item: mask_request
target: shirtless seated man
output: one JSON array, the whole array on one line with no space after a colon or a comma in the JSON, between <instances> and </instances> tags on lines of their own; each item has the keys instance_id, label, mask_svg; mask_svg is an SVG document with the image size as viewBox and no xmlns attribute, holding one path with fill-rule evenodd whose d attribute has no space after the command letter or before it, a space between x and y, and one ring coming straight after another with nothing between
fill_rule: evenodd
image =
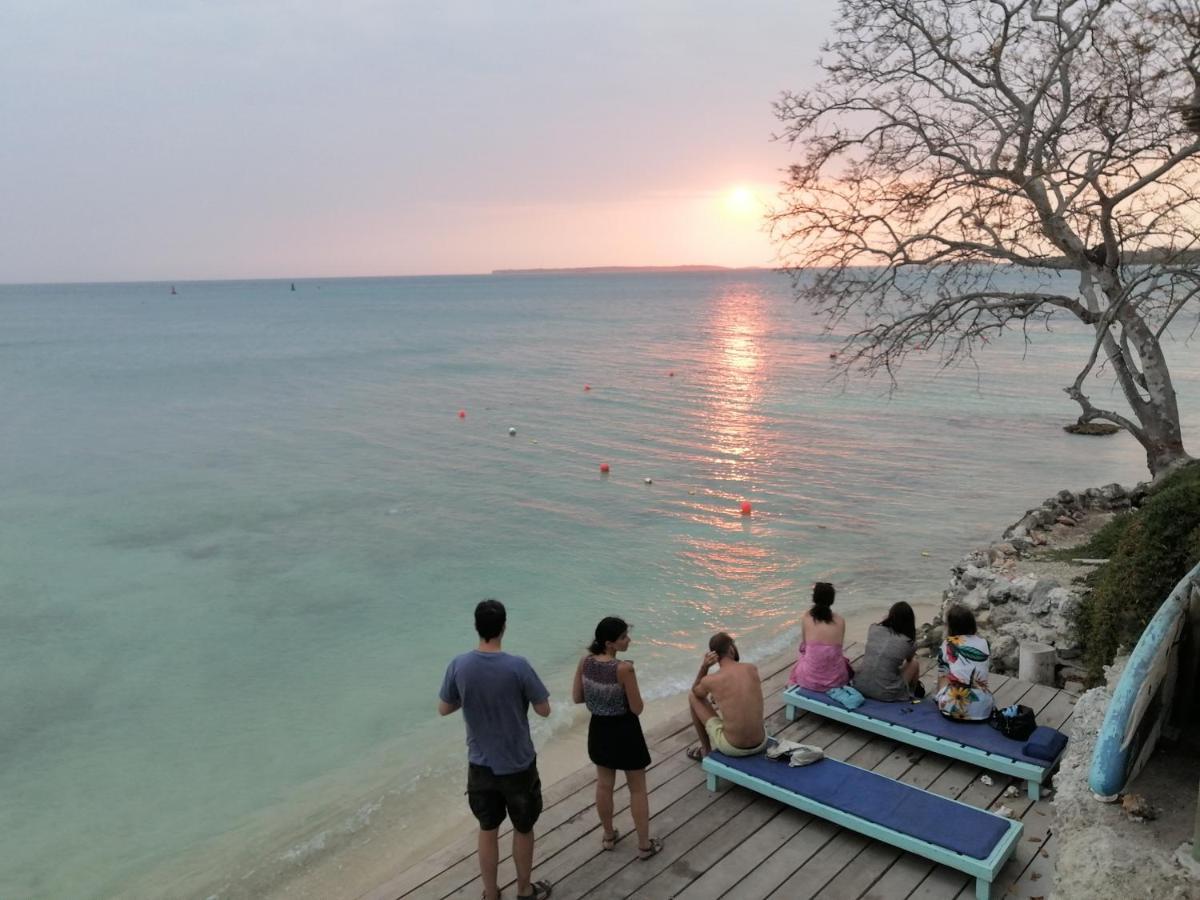
<instances>
[{"instance_id":1,"label":"shirtless seated man","mask_svg":"<svg viewBox=\"0 0 1200 900\"><path fill-rule=\"evenodd\" d=\"M764 703L760 676L755 665L741 662L737 648L731 636L723 632L713 635L689 697L692 718L701 744L688 750L687 757L700 760L714 749L729 756L747 756L757 754L766 748L767 740L763 720ZM713 664L719 664L719 670L710 675L708 671Z\"/></svg>"}]
</instances>

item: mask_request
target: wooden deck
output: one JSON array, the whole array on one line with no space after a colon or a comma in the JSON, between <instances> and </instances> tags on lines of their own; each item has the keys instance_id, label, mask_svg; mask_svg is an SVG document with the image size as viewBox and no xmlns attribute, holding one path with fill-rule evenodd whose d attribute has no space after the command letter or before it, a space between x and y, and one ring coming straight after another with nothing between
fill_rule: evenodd
<instances>
[{"instance_id":1,"label":"wooden deck","mask_svg":"<svg viewBox=\"0 0 1200 900\"><path fill-rule=\"evenodd\" d=\"M616 826L623 836L614 852L601 852L601 831L594 808L594 768L588 765L544 790L545 809L537 825L534 878L551 880L555 900L626 898L776 900L876 898L880 900L974 898L974 882L965 875L860 836L735 786L710 794L698 764L686 758L684 750L697 739L685 712L647 735L653 763L647 773L652 817L651 833L665 842L665 851L648 861L635 860L636 839L621 778L615 798ZM1054 842L1048 801L1029 802L1022 783L991 773L992 786L979 780L984 771L805 713L787 724L781 696L793 658L789 655L759 666L764 675L767 733L824 747L827 755L982 808L1008 807L1026 825L1017 850L994 884L993 897L1038 898L1050 894ZM473 835L404 872L363 900L480 898L481 889ZM991 678L998 705L1020 702L1035 709L1039 724L1061 727L1071 715L1075 698L1068 693L999 676ZM515 897L515 878L506 825L502 833L499 878L505 898ZM1003 797L1010 783L1017 787L1017 797ZM934 680L927 661L926 686Z\"/></svg>"}]
</instances>

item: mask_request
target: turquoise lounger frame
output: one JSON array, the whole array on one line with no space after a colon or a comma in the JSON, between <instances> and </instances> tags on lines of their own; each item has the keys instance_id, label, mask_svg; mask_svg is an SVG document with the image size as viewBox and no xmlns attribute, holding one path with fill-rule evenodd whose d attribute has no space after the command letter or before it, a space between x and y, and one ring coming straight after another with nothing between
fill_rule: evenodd
<instances>
[{"instance_id":1,"label":"turquoise lounger frame","mask_svg":"<svg viewBox=\"0 0 1200 900\"><path fill-rule=\"evenodd\" d=\"M951 851L812 800L802 795L769 783L706 756L702 764L710 791L719 790L721 780L735 784L855 832L962 872L975 878L976 900L989 900L992 883L999 871L1012 854L1023 828L1021 821L1007 820L1008 829L987 858L981 860ZM968 805L948 798L938 798L949 804ZM914 791L922 790L913 786Z\"/></svg>"},{"instance_id":2,"label":"turquoise lounger frame","mask_svg":"<svg viewBox=\"0 0 1200 900\"><path fill-rule=\"evenodd\" d=\"M814 700L789 689L784 691L785 713L788 721L795 721L797 708L916 747L990 770L1015 777L1026 781L1028 798L1035 801L1040 798L1041 784L1048 778L1053 766L1042 766L1013 759L961 744L957 742L865 716L853 711Z\"/></svg>"}]
</instances>

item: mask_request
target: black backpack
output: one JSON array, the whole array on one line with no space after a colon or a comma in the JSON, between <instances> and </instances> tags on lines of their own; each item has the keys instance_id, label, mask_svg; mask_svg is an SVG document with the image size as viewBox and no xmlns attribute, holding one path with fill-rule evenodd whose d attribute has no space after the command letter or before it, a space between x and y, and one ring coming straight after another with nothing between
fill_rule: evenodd
<instances>
[{"instance_id":1,"label":"black backpack","mask_svg":"<svg viewBox=\"0 0 1200 900\"><path fill-rule=\"evenodd\" d=\"M1028 739L1037 726L1034 712L1030 707L1022 705L1015 705L1000 709L994 709L989 720L991 725L1007 737L1015 740L1024 741Z\"/></svg>"}]
</instances>

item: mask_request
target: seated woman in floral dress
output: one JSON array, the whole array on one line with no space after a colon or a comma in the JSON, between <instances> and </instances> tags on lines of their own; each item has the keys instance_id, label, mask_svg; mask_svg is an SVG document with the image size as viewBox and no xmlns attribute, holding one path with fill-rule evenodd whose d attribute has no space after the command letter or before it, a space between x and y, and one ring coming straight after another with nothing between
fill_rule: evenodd
<instances>
[{"instance_id":1,"label":"seated woman in floral dress","mask_svg":"<svg viewBox=\"0 0 1200 900\"><path fill-rule=\"evenodd\" d=\"M956 605L947 610L946 621L947 636L940 649L938 661L938 691L935 699L941 713L949 718L966 721L988 721L993 708L993 698L988 686L990 649L987 641L976 634L976 624L973 614L964 607Z\"/></svg>"}]
</instances>

